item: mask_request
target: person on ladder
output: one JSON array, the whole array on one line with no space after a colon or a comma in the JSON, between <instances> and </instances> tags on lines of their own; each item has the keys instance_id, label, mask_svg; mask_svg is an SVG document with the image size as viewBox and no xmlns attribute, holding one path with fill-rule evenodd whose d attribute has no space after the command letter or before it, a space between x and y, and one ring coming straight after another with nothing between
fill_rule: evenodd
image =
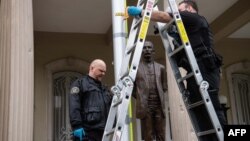
<instances>
[{"instance_id":1,"label":"person on ladder","mask_svg":"<svg viewBox=\"0 0 250 141\"><path fill-rule=\"evenodd\" d=\"M134 85L134 90L133 95L136 99L136 117L141 119L143 135L144 141L152 141L156 138L156 141L165 141L165 103L165 99L167 92L167 86L166 71L164 66L154 61L153 56L155 52L154 48L153 43L149 41L145 41L139 66Z\"/></svg>"},{"instance_id":2,"label":"person on ladder","mask_svg":"<svg viewBox=\"0 0 250 141\"><path fill-rule=\"evenodd\" d=\"M222 108L219 102L218 94L219 90L220 78L220 68L222 64L222 59L219 55L214 52L213 37L209 25L204 17L198 14L198 8L197 3L193 0L185 0L180 2L178 8L188 36L195 56L201 73L203 77L203 79L209 83L209 87L208 92L221 125L222 129L226 123L225 115ZM189 93L189 101L193 103L197 101L197 97L201 97L200 96L199 88L195 80L193 77L187 80L187 89ZM153 11L151 16L151 20L156 22L169 23L173 19L171 13L160 11ZM138 7L130 6L128 9L128 14L132 16L137 16L141 17L144 13L144 10ZM179 67L183 67L188 72L192 71L188 64L185 64L185 56L181 56L176 60ZM208 124L203 122L204 117L202 112L197 112L197 121L202 127L206 127ZM214 139L207 139L211 141Z\"/></svg>"}]
</instances>

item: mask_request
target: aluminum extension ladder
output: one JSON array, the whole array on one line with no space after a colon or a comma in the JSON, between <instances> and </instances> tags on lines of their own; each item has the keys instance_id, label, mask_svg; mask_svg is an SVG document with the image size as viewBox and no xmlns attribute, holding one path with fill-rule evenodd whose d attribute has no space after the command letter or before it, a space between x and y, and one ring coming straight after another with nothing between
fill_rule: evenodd
<instances>
[{"instance_id":1,"label":"aluminum extension ladder","mask_svg":"<svg viewBox=\"0 0 250 141\"><path fill-rule=\"evenodd\" d=\"M169 5L171 12L173 16L173 20L168 24L158 23L157 24L160 36L161 36L165 50L176 80L179 89L186 107L188 113L196 133L196 135L199 141L205 140L212 136L219 141L224 141L224 134L221 126L213 106L209 95L207 90L209 86L208 82L204 81L198 66L188 37L182 20L175 0L168 0ZM199 87L200 91L200 97L198 101L191 104L188 100L186 93L187 92L184 83L184 81L194 76L196 83ZM186 76L181 76L180 69L177 65L177 61L173 58L180 52L184 52L187 58L191 68L192 72L187 74ZM173 43L174 39L169 34L169 30L174 24L177 29L177 32L183 44L177 47ZM202 127L198 124L196 120L197 116L201 110L208 117L205 122L211 124L207 127ZM154 6L154 10L158 10L158 8Z\"/></svg>"},{"instance_id":2,"label":"aluminum extension ladder","mask_svg":"<svg viewBox=\"0 0 250 141\"><path fill-rule=\"evenodd\" d=\"M111 90L114 95L109 113L103 136L102 141L110 141L112 138L112 141L120 141L121 139L126 117L127 112L133 89L136 76L140 60L142 51L147 33L148 28L150 21L152 11L155 5L155 0L139 0L137 4L138 7L145 8L143 17L134 17L131 27L127 44L125 52L123 58L119 75L119 79L115 86L112 87ZM122 109L117 110L119 105ZM140 30L138 34L139 28Z\"/></svg>"}]
</instances>

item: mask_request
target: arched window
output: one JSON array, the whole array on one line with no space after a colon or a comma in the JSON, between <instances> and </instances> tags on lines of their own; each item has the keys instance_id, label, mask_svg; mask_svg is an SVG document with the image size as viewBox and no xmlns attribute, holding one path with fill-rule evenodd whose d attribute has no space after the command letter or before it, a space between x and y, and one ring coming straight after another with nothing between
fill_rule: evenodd
<instances>
[{"instance_id":1,"label":"arched window","mask_svg":"<svg viewBox=\"0 0 250 141\"><path fill-rule=\"evenodd\" d=\"M228 83L229 94L231 111L232 113L232 123L229 124L250 124L250 62L241 62L236 64L230 65L227 69L226 67L226 72Z\"/></svg>"},{"instance_id":2,"label":"arched window","mask_svg":"<svg viewBox=\"0 0 250 141\"><path fill-rule=\"evenodd\" d=\"M53 118L53 131L54 129L53 140L56 141L65 141L65 140L69 141L71 138L70 134L71 132L71 128L69 120L69 97L70 87L71 83L82 76L83 75L77 72L70 72L64 71L66 72L62 72L54 73L53 76L53 93L54 99Z\"/></svg>"},{"instance_id":3,"label":"arched window","mask_svg":"<svg viewBox=\"0 0 250 141\"><path fill-rule=\"evenodd\" d=\"M47 115L46 119L47 123L47 132L48 136L47 140L50 141L70 141L70 133L71 131L69 122L68 109L68 97L67 97L70 85L73 81L84 74L88 74L89 63L86 62L80 59L70 57L62 59L58 60L57 60L46 65L47 74L48 78L48 93L46 97L46 103L47 103L46 107Z\"/></svg>"}]
</instances>

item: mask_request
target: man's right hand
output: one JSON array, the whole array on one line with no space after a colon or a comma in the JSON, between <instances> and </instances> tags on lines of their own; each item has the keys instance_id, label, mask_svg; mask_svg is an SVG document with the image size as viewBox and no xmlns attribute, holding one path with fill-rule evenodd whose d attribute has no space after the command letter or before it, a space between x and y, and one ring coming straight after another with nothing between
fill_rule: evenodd
<instances>
[{"instance_id":1,"label":"man's right hand","mask_svg":"<svg viewBox=\"0 0 250 141\"><path fill-rule=\"evenodd\" d=\"M83 141L83 137L85 136L85 132L83 128L78 128L80 129L75 129L73 132L73 136L78 138L81 140L79 141Z\"/></svg>"},{"instance_id":2,"label":"man's right hand","mask_svg":"<svg viewBox=\"0 0 250 141\"><path fill-rule=\"evenodd\" d=\"M140 16L142 11L142 9L138 7L133 6L129 6L127 10L128 10L128 14L131 16Z\"/></svg>"}]
</instances>

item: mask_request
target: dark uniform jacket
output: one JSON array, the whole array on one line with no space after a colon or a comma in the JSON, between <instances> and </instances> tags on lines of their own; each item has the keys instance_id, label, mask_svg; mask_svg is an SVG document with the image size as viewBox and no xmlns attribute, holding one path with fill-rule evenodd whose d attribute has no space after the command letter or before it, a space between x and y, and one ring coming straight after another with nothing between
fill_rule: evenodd
<instances>
[{"instance_id":1,"label":"dark uniform jacket","mask_svg":"<svg viewBox=\"0 0 250 141\"><path fill-rule=\"evenodd\" d=\"M82 127L86 130L97 129L104 130L108 114L109 111L112 98L107 88L102 85L100 81L96 80L91 77L87 75L81 78L76 80L72 85L71 87L71 91L69 97L70 122L73 129L76 129Z\"/></svg>"},{"instance_id":2,"label":"dark uniform jacket","mask_svg":"<svg viewBox=\"0 0 250 141\"><path fill-rule=\"evenodd\" d=\"M145 72L143 69L143 63L140 63L139 66L135 82L134 92L133 95L136 99L136 117L142 119L146 116L146 114L148 106L149 85L153 85L148 82ZM167 88L166 71L164 66L156 62L154 62L155 78L157 88L161 103L162 111L163 111L163 115L165 115L165 96L167 93Z\"/></svg>"},{"instance_id":3,"label":"dark uniform jacket","mask_svg":"<svg viewBox=\"0 0 250 141\"><path fill-rule=\"evenodd\" d=\"M197 60L197 61L202 63L207 64L206 66L208 70L213 70L220 67L222 64L222 56L214 52L213 36L211 31L209 25L204 17L199 15L198 13L193 13L185 11L181 11L180 14L188 36L195 56ZM184 68L188 71L191 71L187 64L187 58L182 58L181 56L184 54L179 54L180 56L176 57L177 59L178 66L182 66ZM179 39L176 40L181 44Z\"/></svg>"},{"instance_id":4,"label":"dark uniform jacket","mask_svg":"<svg viewBox=\"0 0 250 141\"><path fill-rule=\"evenodd\" d=\"M207 21L205 17L198 15L200 14L187 12L183 11L185 12L180 12L185 27L192 46L193 50L198 62L200 61L205 64L206 64L206 68L211 71L211 70L218 69L222 64L222 56L215 52L214 47L214 41L212 32Z\"/></svg>"}]
</instances>

